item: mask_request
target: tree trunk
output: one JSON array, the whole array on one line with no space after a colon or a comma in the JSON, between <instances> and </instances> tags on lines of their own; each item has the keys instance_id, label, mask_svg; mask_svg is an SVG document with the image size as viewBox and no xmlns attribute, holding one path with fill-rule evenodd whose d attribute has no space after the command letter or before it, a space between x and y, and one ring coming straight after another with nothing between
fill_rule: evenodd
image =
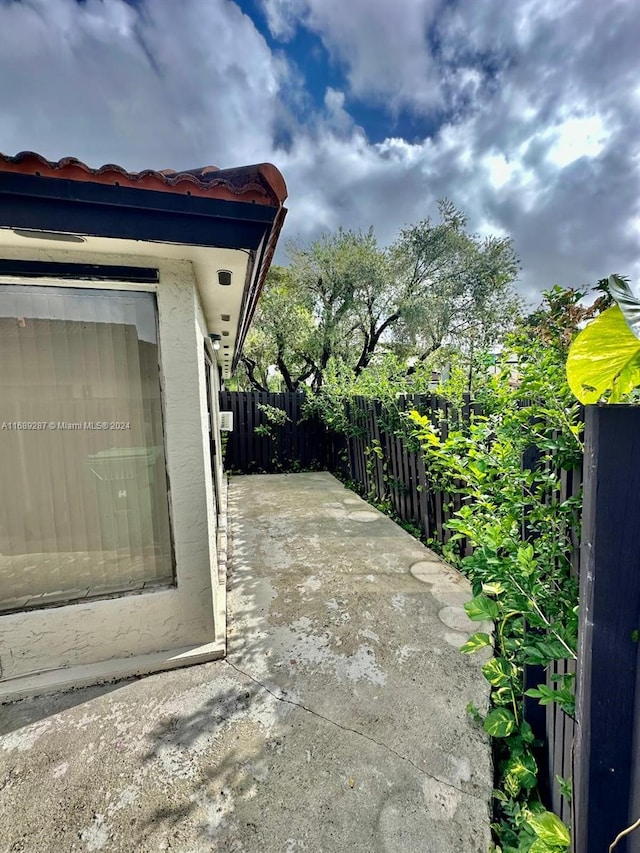
<instances>
[{"instance_id":1,"label":"tree trunk","mask_svg":"<svg viewBox=\"0 0 640 853\"><path fill-rule=\"evenodd\" d=\"M278 355L276 363L283 378L288 391L293 392L297 390L297 383L293 381L290 373L280 353Z\"/></svg>"},{"instance_id":2,"label":"tree trunk","mask_svg":"<svg viewBox=\"0 0 640 853\"><path fill-rule=\"evenodd\" d=\"M246 369L249 380L254 388L259 391L268 392L269 388L262 384L256 375L256 371L258 366L256 361L244 355L242 357L242 361Z\"/></svg>"},{"instance_id":3,"label":"tree trunk","mask_svg":"<svg viewBox=\"0 0 640 853\"><path fill-rule=\"evenodd\" d=\"M365 341L361 355L354 369L355 376L359 376L362 371L368 366L374 354L383 332L399 319L400 315L398 311L391 315L376 330L374 325L370 328L369 333L365 335Z\"/></svg>"}]
</instances>

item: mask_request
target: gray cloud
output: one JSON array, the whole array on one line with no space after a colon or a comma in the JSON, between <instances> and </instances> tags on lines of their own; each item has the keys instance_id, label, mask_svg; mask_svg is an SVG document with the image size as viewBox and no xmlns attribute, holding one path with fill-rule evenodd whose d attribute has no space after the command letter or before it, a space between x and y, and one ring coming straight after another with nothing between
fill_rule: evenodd
<instances>
[{"instance_id":1,"label":"gray cloud","mask_svg":"<svg viewBox=\"0 0 640 853\"><path fill-rule=\"evenodd\" d=\"M192 0L178 5L171 0L152 0L135 9L121 0L89 0L80 6L73 0L30 0L20 3L2 1L0 10L0 149L8 152L32 147L49 157L77 156L93 165L116 161L128 168L192 167L220 159L228 162L258 161L271 152L279 89L287 77L250 20L233 3Z\"/></svg>"},{"instance_id":2,"label":"gray cloud","mask_svg":"<svg viewBox=\"0 0 640 853\"><path fill-rule=\"evenodd\" d=\"M336 227L366 228L373 223L382 244L391 241L403 225L436 212L436 200L446 194L466 212L474 229L511 234L522 260L522 289L529 294L558 282L579 285L615 271L639 278L640 200L640 87L636 76L640 23L634 0L558 2L550 0L518 0L506 11L502 1L418 0L263 0L271 32L281 40L282 50L272 51L249 18L231 0L146 0L133 7L122 0L25 0L21 3L0 0L0 151L37 150L52 159L73 154L93 165L111 161L129 168L186 168L210 163L225 166L270 160L282 169L291 190L286 235L307 238ZM345 75L343 89L328 88L323 104L315 109L301 74L286 53L288 39L302 26L314 31ZM414 142L391 138L374 145L353 120L350 109L357 102L386 109L391 119L405 111L432 124L436 114L440 123L437 133Z\"/></svg>"},{"instance_id":3,"label":"gray cloud","mask_svg":"<svg viewBox=\"0 0 640 853\"><path fill-rule=\"evenodd\" d=\"M598 3L591 0L564 3L522 0L505 11L503 3L460 0L437 9L432 2L349 4L348 36L339 31L345 19L335 14L329 23L325 0L301 0L293 5L280 1L279 8L297 9L298 19L319 34L331 52L344 51L345 39L355 47L349 51L348 95L363 99L363 78L371 98L388 95L390 83L384 62L378 75L370 59L370 20L378 20L372 6L399 21L398 29L413 25L422 45L424 75L414 74L413 59L396 61L397 93L416 114L425 108L423 87L435 74L437 98L445 107L445 123L434 137L413 145L400 143L369 146L358 170L342 169L343 148L324 138L322 150L333 149L333 188L324 198L336 210L335 198L351 195L351 222L366 226L367 212L382 238L390 238L402 223L434 211L436 197L447 194L469 214L472 226L486 232L492 228L512 235L523 264L522 289L531 294L555 283L584 284L617 269L638 279L640 227L640 87L637 81L637 45L640 41L640 20L633 2ZM320 182L331 180L320 156L314 165ZM377 52L384 50L385 29L378 29L373 45ZM431 39L415 24L420 16L431 21ZM272 17L276 0L265 0ZM354 134L353 149L361 143Z\"/></svg>"}]
</instances>

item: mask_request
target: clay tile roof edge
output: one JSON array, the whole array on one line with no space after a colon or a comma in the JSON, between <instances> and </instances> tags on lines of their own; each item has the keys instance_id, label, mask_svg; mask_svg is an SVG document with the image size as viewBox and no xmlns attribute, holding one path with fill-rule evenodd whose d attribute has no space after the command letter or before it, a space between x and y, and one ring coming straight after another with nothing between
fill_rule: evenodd
<instances>
[{"instance_id":1,"label":"clay tile roof edge","mask_svg":"<svg viewBox=\"0 0 640 853\"><path fill-rule=\"evenodd\" d=\"M0 154L0 171L54 178L123 186L227 200L239 200L281 207L287 197L287 188L283 176L274 165L267 163L228 169L222 169L212 166L180 171L166 170L158 171L149 169L138 172L130 172L115 164L106 164L96 169L73 157L65 157L58 161L50 161L35 152L23 151L14 156Z\"/></svg>"}]
</instances>

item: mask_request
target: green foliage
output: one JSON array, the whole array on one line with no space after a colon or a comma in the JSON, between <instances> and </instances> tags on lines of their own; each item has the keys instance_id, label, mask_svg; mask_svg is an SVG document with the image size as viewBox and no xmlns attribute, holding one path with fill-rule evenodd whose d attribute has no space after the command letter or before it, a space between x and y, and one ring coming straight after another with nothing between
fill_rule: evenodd
<instances>
[{"instance_id":1,"label":"green foliage","mask_svg":"<svg viewBox=\"0 0 640 853\"><path fill-rule=\"evenodd\" d=\"M493 620L498 614L498 609L495 602L483 595L478 595L464 605L465 610L469 619L474 621Z\"/></svg>"},{"instance_id":2,"label":"green foliage","mask_svg":"<svg viewBox=\"0 0 640 853\"><path fill-rule=\"evenodd\" d=\"M430 355L450 345L471 353L491 344L518 313L518 303L511 286L517 275L517 261L509 238L481 238L466 231L466 217L445 199L439 203L440 222L426 219L402 231L390 249L379 248L373 229L363 233L340 229L306 245L294 242L288 244L289 268L273 267L268 276L256 317L244 349L239 385L264 390L296 390L306 383L316 392L322 388L332 362L341 364L356 377L386 353L399 358L404 374L413 375Z\"/></svg>"},{"instance_id":3,"label":"green foliage","mask_svg":"<svg viewBox=\"0 0 640 853\"><path fill-rule=\"evenodd\" d=\"M566 827L557 816L549 812L545 812L533 815L528 820L529 825L533 830L539 842L534 849L542 851L546 849L552 849L564 850L570 843L570 837Z\"/></svg>"},{"instance_id":4,"label":"green foliage","mask_svg":"<svg viewBox=\"0 0 640 853\"><path fill-rule=\"evenodd\" d=\"M470 637L460 650L462 653L469 654L491 645L491 636L487 633L481 632L477 632Z\"/></svg>"},{"instance_id":5,"label":"green foliage","mask_svg":"<svg viewBox=\"0 0 640 853\"><path fill-rule=\"evenodd\" d=\"M569 802L571 802L573 797L573 792L572 779L570 778L566 779L556 774L556 781L558 782L560 791L562 796Z\"/></svg>"},{"instance_id":6,"label":"green foliage","mask_svg":"<svg viewBox=\"0 0 640 853\"><path fill-rule=\"evenodd\" d=\"M258 404L257 408L263 413L269 424L277 426L283 426L287 423L291 423L291 420L284 409L267 404Z\"/></svg>"},{"instance_id":7,"label":"green foliage","mask_svg":"<svg viewBox=\"0 0 640 853\"><path fill-rule=\"evenodd\" d=\"M566 713L573 717L575 710L575 695L573 687L574 675L563 676L563 687L550 688L546 685L542 684L535 688L531 688L526 691L525 695L532 698L536 698L541 705L547 705L555 701L562 709Z\"/></svg>"},{"instance_id":8,"label":"green foliage","mask_svg":"<svg viewBox=\"0 0 640 853\"><path fill-rule=\"evenodd\" d=\"M563 288L557 285L543 293L544 303L526 318L525 325L529 332L546 345L554 349L560 357L564 358L579 329L589 320L596 316L610 306L612 302L607 281L602 279L594 289L598 296L591 304L585 304L584 299L589 293L571 288Z\"/></svg>"},{"instance_id":9,"label":"green foliage","mask_svg":"<svg viewBox=\"0 0 640 853\"><path fill-rule=\"evenodd\" d=\"M492 709L484 720L483 726L486 732L492 736L498 738L505 738L512 734L516 729L517 725L517 719L514 713L510 710L504 707L500 707Z\"/></svg>"},{"instance_id":10,"label":"green foliage","mask_svg":"<svg viewBox=\"0 0 640 853\"><path fill-rule=\"evenodd\" d=\"M402 230L390 251L390 258L398 280L402 282L397 333L399 339L417 345L418 351L434 352L447 340L463 351L486 350L511 324L511 319L519 313L519 307L510 285L517 276L518 264L510 238L488 237L484 240L467 232L467 217L446 198L439 202L440 222L436 223L428 218Z\"/></svg>"},{"instance_id":11,"label":"green foliage","mask_svg":"<svg viewBox=\"0 0 640 853\"><path fill-rule=\"evenodd\" d=\"M261 391L296 391L311 375L313 367L308 355L313 351L313 343L316 332L316 325L311 304L305 297L304 290L288 269L272 265L267 277L256 316L248 335L236 380L238 389L251 388ZM273 368L277 368L278 374L274 373Z\"/></svg>"},{"instance_id":12,"label":"green foliage","mask_svg":"<svg viewBox=\"0 0 640 853\"><path fill-rule=\"evenodd\" d=\"M567 378L573 392L583 404L594 403L606 398L609 403L621 402L640 385L640 341L638 337L640 330L640 303L632 294L626 282L618 276L612 275L609 280L609 290L617 303L602 313L581 331L572 344L567 363Z\"/></svg>"},{"instance_id":13,"label":"green foliage","mask_svg":"<svg viewBox=\"0 0 640 853\"><path fill-rule=\"evenodd\" d=\"M330 430L348 435L364 434L362 428L354 419L349 409L355 397L360 397L376 402L380 412L380 422L387 432L409 435L408 423L402 404L402 397L427 392L432 385L433 360L420 363L414 373L408 375L406 361L394 354L390 353L375 360L356 377L348 366L333 359L328 364L322 387L318 394L307 397L304 410L306 416L318 416Z\"/></svg>"},{"instance_id":14,"label":"green foliage","mask_svg":"<svg viewBox=\"0 0 640 853\"><path fill-rule=\"evenodd\" d=\"M494 853L564 853L569 850L570 838L568 829L556 815L543 809L533 810L512 800L504 803L506 821L493 827L502 839L502 843L491 848Z\"/></svg>"},{"instance_id":15,"label":"green foliage","mask_svg":"<svg viewBox=\"0 0 640 853\"><path fill-rule=\"evenodd\" d=\"M266 423L255 425L254 430L255 434L274 439L275 435L274 428L283 426L287 423L291 423L291 420L283 409L266 404L258 404L257 408L265 417Z\"/></svg>"},{"instance_id":16,"label":"green foliage","mask_svg":"<svg viewBox=\"0 0 640 853\"><path fill-rule=\"evenodd\" d=\"M463 494L463 506L447 524L455 536L472 542L473 554L456 561L472 582L475 597L464 606L471 620L495 622L495 656L481 668L492 689L492 708L482 725L497 742L498 791L494 834L503 851L559 851L568 848L568 830L553 814L539 811L533 737L521 714L525 694L545 704L555 701L569 714L574 710L572 675L551 688L544 684L524 692L523 670L526 664L548 665L556 659L575 658L577 642L577 587L570 573L571 531L578 523L580 500L558 500L560 467L573 468L580 460L581 449L579 412L564 378L563 346L551 346L525 327L508 340L508 350L517 362L517 379L507 358L502 369L485 378L475 397L483 400L484 414L442 436L437 425L416 412L411 415L430 473L443 488ZM488 645L486 633L473 634L462 651L470 654ZM523 453L534 448L539 460L531 471L522 466ZM445 390L454 398L460 393L455 386ZM523 542L523 522L526 518L526 538Z\"/></svg>"}]
</instances>

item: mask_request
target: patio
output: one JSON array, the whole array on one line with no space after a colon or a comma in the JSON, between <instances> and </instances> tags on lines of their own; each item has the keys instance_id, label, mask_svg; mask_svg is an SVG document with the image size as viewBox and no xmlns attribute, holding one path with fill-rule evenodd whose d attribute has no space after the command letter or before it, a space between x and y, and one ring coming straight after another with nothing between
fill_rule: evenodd
<instances>
[{"instance_id":1,"label":"patio","mask_svg":"<svg viewBox=\"0 0 640 853\"><path fill-rule=\"evenodd\" d=\"M229 487L230 558L227 659L185 669L16 703L0 707L0 816L2 851L158 851L246 853L269 851L320 853L484 853L488 846L492 774L489 741L465 711L469 701L484 711L489 688L480 671L481 656L465 657L457 650L478 625L467 620L461 605L470 597L467 582L425 547L326 473L235 477Z\"/></svg>"}]
</instances>

